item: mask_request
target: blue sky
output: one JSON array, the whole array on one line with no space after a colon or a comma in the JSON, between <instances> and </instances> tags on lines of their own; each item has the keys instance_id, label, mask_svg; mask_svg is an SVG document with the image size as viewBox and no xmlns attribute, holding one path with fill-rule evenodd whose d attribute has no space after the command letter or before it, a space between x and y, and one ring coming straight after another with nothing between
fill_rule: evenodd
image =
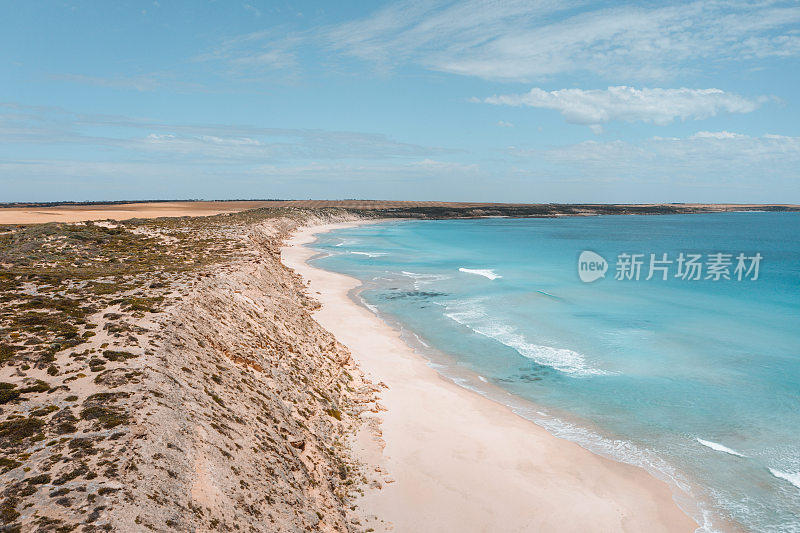
<instances>
[{"instance_id":1,"label":"blue sky","mask_svg":"<svg viewBox=\"0 0 800 533\"><path fill-rule=\"evenodd\" d=\"M532 202L800 202L800 2L614 2L555 1L369 2L148 1L144 2L0 2L0 202L174 198L358 198Z\"/></svg>"}]
</instances>

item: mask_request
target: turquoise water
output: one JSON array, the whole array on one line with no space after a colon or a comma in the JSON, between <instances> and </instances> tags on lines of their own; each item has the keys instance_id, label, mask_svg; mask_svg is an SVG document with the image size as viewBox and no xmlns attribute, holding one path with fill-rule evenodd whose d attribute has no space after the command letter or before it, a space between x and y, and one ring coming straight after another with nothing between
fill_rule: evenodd
<instances>
[{"instance_id":1,"label":"turquoise water","mask_svg":"<svg viewBox=\"0 0 800 533\"><path fill-rule=\"evenodd\" d=\"M672 216L611 216L551 219L501 219L387 222L322 234L314 247L326 253L315 261L318 266L351 275L365 282L359 297L382 317L412 333L414 343L446 373L459 374L462 383L477 390L495 385L523 400L518 411L556 434L618 460L640 465L672 484L678 502L708 530L800 531L800 215L788 213L734 213ZM672 263L665 282L659 272L648 282L649 253L675 260L681 254L733 253L729 281L676 279L677 265ZM577 262L583 250L595 251L609 262L606 277L591 284L579 280ZM621 253L644 253L641 280L615 280L615 266ZM757 279L735 279L736 254L762 255ZM464 382L462 370L473 377Z\"/></svg>"}]
</instances>

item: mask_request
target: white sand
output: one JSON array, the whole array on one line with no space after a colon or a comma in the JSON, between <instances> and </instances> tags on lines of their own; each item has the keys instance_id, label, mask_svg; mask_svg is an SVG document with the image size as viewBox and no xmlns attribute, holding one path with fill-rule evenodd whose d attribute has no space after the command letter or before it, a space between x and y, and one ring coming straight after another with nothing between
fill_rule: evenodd
<instances>
[{"instance_id":1,"label":"white sand","mask_svg":"<svg viewBox=\"0 0 800 533\"><path fill-rule=\"evenodd\" d=\"M698 526L676 506L667 485L647 474L644 470L595 455L573 443L555 437L503 406L444 379L401 339L399 333L369 311L351 301L347 292L361 284L357 279L311 267L304 262L316 252L300 245L314 241L314 234L349 225L331 224L304 229L293 236L282 251L283 262L309 280L311 292L322 302L322 309L315 313L316 320L349 347L360 366L375 382L384 381L390 388L382 393L382 430L385 447L381 458L374 445L364 448L365 461L378 461L392 482L368 491L359 504L365 514L374 514L393 524L395 532L560 531L635 531L639 532L692 531Z\"/></svg>"}]
</instances>

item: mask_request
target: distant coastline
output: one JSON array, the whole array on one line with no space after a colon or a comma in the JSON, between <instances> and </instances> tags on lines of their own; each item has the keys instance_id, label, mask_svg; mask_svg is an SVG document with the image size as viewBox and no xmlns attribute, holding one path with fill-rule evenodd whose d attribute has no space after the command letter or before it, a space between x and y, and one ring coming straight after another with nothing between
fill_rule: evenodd
<instances>
[{"instance_id":1,"label":"distant coastline","mask_svg":"<svg viewBox=\"0 0 800 533\"><path fill-rule=\"evenodd\" d=\"M560 204L554 203L524 204L462 202L358 200L269 200L150 200L95 202L30 202L0 203L0 224L33 224L51 222L72 222L91 220L200 216L205 216L267 208L330 210L341 210L364 218L404 218L437 219L504 217L518 218L613 215L651 215L759 211L800 212L800 204L700 204L674 203L652 204Z\"/></svg>"}]
</instances>

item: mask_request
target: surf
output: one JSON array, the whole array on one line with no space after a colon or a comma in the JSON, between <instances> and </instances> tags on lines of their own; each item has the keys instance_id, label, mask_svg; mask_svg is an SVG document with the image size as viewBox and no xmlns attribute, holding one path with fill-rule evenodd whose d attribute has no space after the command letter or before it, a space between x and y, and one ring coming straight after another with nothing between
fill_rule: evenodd
<instances>
[{"instance_id":1,"label":"surf","mask_svg":"<svg viewBox=\"0 0 800 533\"><path fill-rule=\"evenodd\" d=\"M715 442L704 440L699 437L695 439L702 445L714 450L736 456L741 457L746 457L746 456L736 451L721 444Z\"/></svg>"},{"instance_id":2,"label":"surf","mask_svg":"<svg viewBox=\"0 0 800 533\"><path fill-rule=\"evenodd\" d=\"M458 269L461 272L481 276L491 280L502 278L502 276L495 273L494 269L471 269L462 267Z\"/></svg>"}]
</instances>

